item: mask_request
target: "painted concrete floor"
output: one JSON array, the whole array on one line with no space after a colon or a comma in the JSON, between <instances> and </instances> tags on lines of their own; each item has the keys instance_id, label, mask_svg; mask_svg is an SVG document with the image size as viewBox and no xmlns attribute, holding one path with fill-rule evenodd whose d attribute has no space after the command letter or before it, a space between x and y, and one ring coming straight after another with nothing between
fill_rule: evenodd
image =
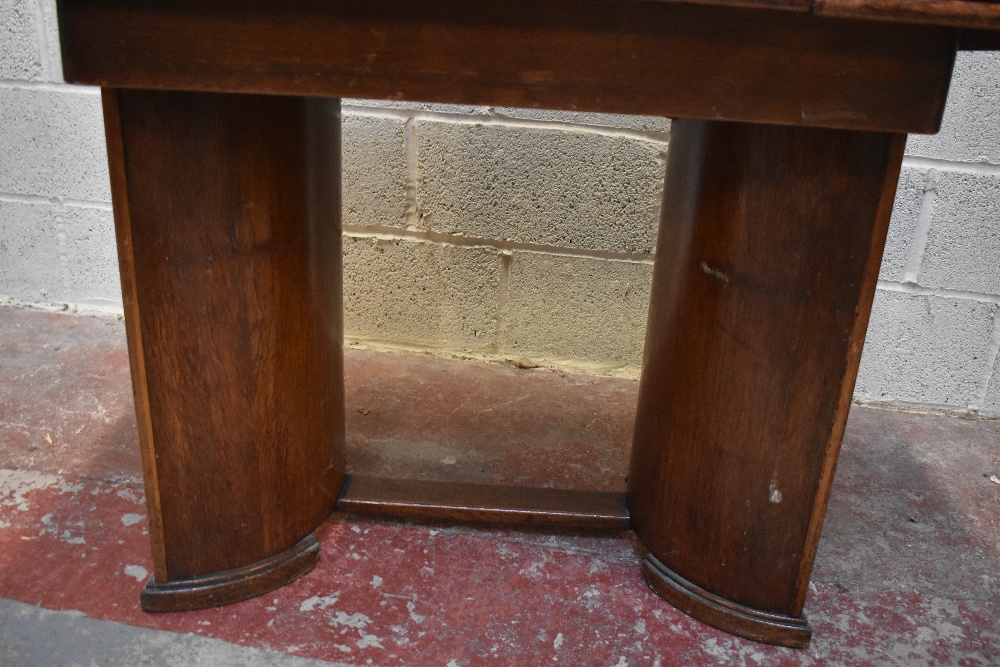
<instances>
[{"instance_id":1,"label":"painted concrete floor","mask_svg":"<svg viewBox=\"0 0 1000 667\"><path fill-rule=\"evenodd\" d=\"M317 532L324 551L314 571L271 595L217 609L179 614L147 615L138 608L138 594L151 569L122 322L0 308L0 665L317 665L385 666L564 665L620 667L690 665L1000 665L1000 483L1000 423L853 407L806 608L815 633L808 650L782 649L737 639L688 618L652 594L642 580L632 534L601 536L394 522L334 516ZM636 383L495 365L351 351L347 355L349 467L356 472L584 488L623 488Z\"/></svg>"}]
</instances>

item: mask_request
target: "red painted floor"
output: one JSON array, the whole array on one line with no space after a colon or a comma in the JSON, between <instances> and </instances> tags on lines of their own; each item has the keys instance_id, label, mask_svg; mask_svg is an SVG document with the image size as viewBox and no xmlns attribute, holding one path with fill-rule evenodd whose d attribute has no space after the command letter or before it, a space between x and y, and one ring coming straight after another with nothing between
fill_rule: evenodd
<instances>
[{"instance_id":1,"label":"red painted floor","mask_svg":"<svg viewBox=\"0 0 1000 667\"><path fill-rule=\"evenodd\" d=\"M806 610L815 630L808 650L780 649L734 638L684 616L648 591L639 572L637 548L630 534L597 536L368 521L336 515L321 528L322 557L312 573L273 594L220 609L149 616L138 609L138 592L151 570L122 324L115 322L0 308L0 597L133 625L203 635L251 646L354 665L761 665L1000 665L1000 486L988 478L1000 474L1000 423L853 408ZM359 472L588 488L622 488L636 384L547 371L366 352L348 352L349 467Z\"/></svg>"}]
</instances>

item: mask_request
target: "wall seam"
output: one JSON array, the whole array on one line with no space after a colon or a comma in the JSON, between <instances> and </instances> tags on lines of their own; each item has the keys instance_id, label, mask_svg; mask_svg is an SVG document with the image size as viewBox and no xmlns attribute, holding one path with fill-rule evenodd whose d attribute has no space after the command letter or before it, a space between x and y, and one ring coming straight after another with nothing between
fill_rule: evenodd
<instances>
[{"instance_id":1,"label":"wall seam","mask_svg":"<svg viewBox=\"0 0 1000 667\"><path fill-rule=\"evenodd\" d=\"M921 203L909 245L909 250L902 278L904 284L917 285L920 269L926 249L937 197L937 192L935 179L938 172L934 169L929 169L926 173Z\"/></svg>"},{"instance_id":2,"label":"wall seam","mask_svg":"<svg viewBox=\"0 0 1000 667\"><path fill-rule=\"evenodd\" d=\"M953 404L925 403L914 401L875 399L855 395L851 404L872 408L917 413L930 413L958 417L973 417L977 419L985 419L996 420L1000 419L1000 415L992 414L982 414L970 412L968 408Z\"/></svg>"},{"instance_id":3,"label":"wall seam","mask_svg":"<svg viewBox=\"0 0 1000 667\"><path fill-rule=\"evenodd\" d=\"M983 162L966 162L953 160L912 156L905 156L903 162L903 166L918 169L936 169L940 171L957 172L996 176L1000 176L1000 165Z\"/></svg>"},{"instance_id":4,"label":"wall seam","mask_svg":"<svg viewBox=\"0 0 1000 667\"><path fill-rule=\"evenodd\" d=\"M59 263L60 279L61 287L68 292L72 285L69 255L69 245L67 235L67 227L62 210L56 215L55 222L55 228Z\"/></svg>"},{"instance_id":5,"label":"wall seam","mask_svg":"<svg viewBox=\"0 0 1000 667\"><path fill-rule=\"evenodd\" d=\"M0 88L13 89L40 90L49 92L72 93L91 95L100 95L100 87L55 82L33 81L5 79L0 79Z\"/></svg>"},{"instance_id":6,"label":"wall seam","mask_svg":"<svg viewBox=\"0 0 1000 667\"><path fill-rule=\"evenodd\" d=\"M657 244L663 210L664 198L666 182L669 142L663 148L658 154L658 160L660 164L660 170L657 183L652 218L650 222L650 230L649 237L651 241L651 245L648 249L649 254L653 255Z\"/></svg>"},{"instance_id":7,"label":"wall seam","mask_svg":"<svg viewBox=\"0 0 1000 667\"><path fill-rule=\"evenodd\" d=\"M531 120L495 115L462 114L421 110L412 110L344 105L344 109L358 115L398 119L409 121L431 121L444 123L512 127L528 129L567 131L597 135L605 137L630 139L663 144L667 142L669 135L661 133L561 121Z\"/></svg>"},{"instance_id":8,"label":"wall seam","mask_svg":"<svg viewBox=\"0 0 1000 667\"><path fill-rule=\"evenodd\" d=\"M34 12L34 18L36 38L36 45L39 51L39 61L43 77L50 81L54 78L54 68L51 61L44 11L42 4L42 0L32 0Z\"/></svg>"},{"instance_id":9,"label":"wall seam","mask_svg":"<svg viewBox=\"0 0 1000 667\"><path fill-rule=\"evenodd\" d=\"M95 303L48 301L27 301L0 293L0 308L6 307L21 308L44 312L59 312L77 316L90 317L96 317L104 319L123 319L121 302L111 302L109 299L107 304Z\"/></svg>"},{"instance_id":10,"label":"wall seam","mask_svg":"<svg viewBox=\"0 0 1000 667\"><path fill-rule=\"evenodd\" d=\"M27 204L30 205L51 205L63 207L73 207L112 211L112 204L109 202L64 198L56 196L32 195L9 193L0 193L0 202Z\"/></svg>"},{"instance_id":11,"label":"wall seam","mask_svg":"<svg viewBox=\"0 0 1000 667\"><path fill-rule=\"evenodd\" d=\"M524 358L507 353L477 352L423 343L388 338L364 337L345 335L345 348L350 349L360 349L413 354L430 355L441 358L482 361L489 363L513 363L517 366ZM603 363L583 360L573 357L549 357L533 355L529 359L540 368L548 368L566 372L638 380L641 366L615 363Z\"/></svg>"},{"instance_id":12,"label":"wall seam","mask_svg":"<svg viewBox=\"0 0 1000 667\"><path fill-rule=\"evenodd\" d=\"M501 263L500 270L500 278L498 288L497 326L494 352L499 353L506 348L506 340L509 317L510 291L510 272L513 254L510 250L499 250L498 255Z\"/></svg>"},{"instance_id":13,"label":"wall seam","mask_svg":"<svg viewBox=\"0 0 1000 667\"><path fill-rule=\"evenodd\" d=\"M879 279L877 285L880 290L923 296L930 296L968 300L993 304L1000 304L1000 295L987 294L942 288L933 288Z\"/></svg>"},{"instance_id":14,"label":"wall seam","mask_svg":"<svg viewBox=\"0 0 1000 667\"><path fill-rule=\"evenodd\" d=\"M404 139L404 155L406 180L404 196L406 204L402 222L409 229L422 229L424 215L420 207L419 186L419 160L417 132L414 119L408 118L404 123L403 131ZM345 232L350 226L355 228L359 226L344 225Z\"/></svg>"},{"instance_id":15,"label":"wall seam","mask_svg":"<svg viewBox=\"0 0 1000 667\"><path fill-rule=\"evenodd\" d=\"M1000 306L994 310L992 331L989 345L986 352L986 364L983 375L975 393L974 399L969 405L970 412L977 413L982 410L993 377L997 359L1000 352Z\"/></svg>"},{"instance_id":16,"label":"wall seam","mask_svg":"<svg viewBox=\"0 0 1000 667\"><path fill-rule=\"evenodd\" d=\"M644 253L634 253L578 248L570 248L531 243L463 236L439 232L398 228L385 226L344 225L343 229L346 236L353 238L366 238L382 240L432 243L448 246L514 252L527 252L581 258L616 261L643 264L653 264L653 255Z\"/></svg>"}]
</instances>

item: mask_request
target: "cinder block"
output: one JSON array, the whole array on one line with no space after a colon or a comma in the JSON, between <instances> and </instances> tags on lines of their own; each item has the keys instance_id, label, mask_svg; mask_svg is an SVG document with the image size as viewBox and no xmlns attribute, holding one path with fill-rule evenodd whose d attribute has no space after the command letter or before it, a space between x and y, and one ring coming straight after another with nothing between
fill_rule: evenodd
<instances>
[{"instance_id":1,"label":"cinder block","mask_svg":"<svg viewBox=\"0 0 1000 667\"><path fill-rule=\"evenodd\" d=\"M918 279L920 285L996 295L1000 293L1000 176L939 171L935 175L937 197Z\"/></svg>"},{"instance_id":2,"label":"cinder block","mask_svg":"<svg viewBox=\"0 0 1000 667\"><path fill-rule=\"evenodd\" d=\"M662 156L665 146L662 142L637 140L578 130L536 129L513 126L420 121L417 125L419 164L419 201L431 230L444 233L561 247L596 249L636 253L652 253L654 219L658 208L664 168Z\"/></svg>"},{"instance_id":3,"label":"cinder block","mask_svg":"<svg viewBox=\"0 0 1000 667\"><path fill-rule=\"evenodd\" d=\"M996 305L979 301L878 290L876 296L854 396L863 400L908 402L966 408L974 401L976 391L984 372Z\"/></svg>"},{"instance_id":4,"label":"cinder block","mask_svg":"<svg viewBox=\"0 0 1000 667\"><path fill-rule=\"evenodd\" d=\"M503 107L496 107L491 110L496 115L518 119L539 120L595 126L608 128L638 130L644 132L662 134L666 138L670 128L670 119L663 117L583 112L557 111L542 109L534 109Z\"/></svg>"},{"instance_id":5,"label":"cinder block","mask_svg":"<svg viewBox=\"0 0 1000 667\"><path fill-rule=\"evenodd\" d=\"M959 52L956 59L953 77L941 131L934 135L911 135L908 139L906 153L910 155L961 161L1000 164L1000 107L996 93L1000 88L1000 52L977 52Z\"/></svg>"},{"instance_id":6,"label":"cinder block","mask_svg":"<svg viewBox=\"0 0 1000 667\"><path fill-rule=\"evenodd\" d=\"M880 279L901 281L911 249L914 231L922 204L927 174L926 170L903 168L899 180L884 253L880 270Z\"/></svg>"},{"instance_id":7,"label":"cinder block","mask_svg":"<svg viewBox=\"0 0 1000 667\"><path fill-rule=\"evenodd\" d=\"M25 301L120 306L121 296L114 231L113 215L110 210L43 203L33 204L0 201L0 294Z\"/></svg>"},{"instance_id":8,"label":"cinder block","mask_svg":"<svg viewBox=\"0 0 1000 667\"><path fill-rule=\"evenodd\" d=\"M482 352L495 350L501 261L494 250L417 242L344 237L344 256L345 332L348 337L447 348L473 352Z\"/></svg>"},{"instance_id":9,"label":"cinder block","mask_svg":"<svg viewBox=\"0 0 1000 667\"><path fill-rule=\"evenodd\" d=\"M0 156L0 192L59 197L92 201L110 202L110 192L100 96L84 92L56 92L30 89L0 88Z\"/></svg>"},{"instance_id":10,"label":"cinder block","mask_svg":"<svg viewBox=\"0 0 1000 667\"><path fill-rule=\"evenodd\" d=\"M343 164L342 181L344 223L352 225L374 225L403 227L406 208L407 169L404 130L404 120L345 112L343 116L342 147Z\"/></svg>"},{"instance_id":11,"label":"cinder block","mask_svg":"<svg viewBox=\"0 0 1000 667\"><path fill-rule=\"evenodd\" d=\"M31 302L51 300L63 288L58 239L56 229L56 207L46 204L38 205L6 202L0 201L0 295Z\"/></svg>"},{"instance_id":12,"label":"cinder block","mask_svg":"<svg viewBox=\"0 0 1000 667\"><path fill-rule=\"evenodd\" d=\"M538 253L516 252L512 259L509 286L508 315L501 352L530 358L583 361L610 368L633 367L637 371L641 363L653 265L645 263L561 256Z\"/></svg>"},{"instance_id":13,"label":"cinder block","mask_svg":"<svg viewBox=\"0 0 1000 667\"><path fill-rule=\"evenodd\" d=\"M115 306L120 308L122 299L117 257L113 212L109 209L101 209L67 206L58 212L57 230L65 259L63 271L63 289L58 300L70 303Z\"/></svg>"},{"instance_id":14,"label":"cinder block","mask_svg":"<svg viewBox=\"0 0 1000 667\"><path fill-rule=\"evenodd\" d=\"M35 24L35 13L33 0L4 0L0 5L0 79L34 80L42 77L43 69L38 44L38 39Z\"/></svg>"}]
</instances>

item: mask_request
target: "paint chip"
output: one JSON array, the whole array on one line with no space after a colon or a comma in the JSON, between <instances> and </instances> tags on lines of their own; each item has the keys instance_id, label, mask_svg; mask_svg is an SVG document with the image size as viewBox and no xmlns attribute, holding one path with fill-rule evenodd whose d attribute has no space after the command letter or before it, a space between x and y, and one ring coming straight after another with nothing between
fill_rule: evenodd
<instances>
[{"instance_id":1,"label":"paint chip","mask_svg":"<svg viewBox=\"0 0 1000 667\"><path fill-rule=\"evenodd\" d=\"M415 612L416 606L414 601L411 600L406 603L406 608L409 613L411 620L418 624L422 624L426 619L426 617Z\"/></svg>"},{"instance_id":2,"label":"paint chip","mask_svg":"<svg viewBox=\"0 0 1000 667\"><path fill-rule=\"evenodd\" d=\"M728 284L730 280L729 276L722 271L712 267L702 260L699 265L700 270L705 274L710 276L718 280L724 284Z\"/></svg>"},{"instance_id":3,"label":"paint chip","mask_svg":"<svg viewBox=\"0 0 1000 667\"><path fill-rule=\"evenodd\" d=\"M141 521L143 517L139 514L133 513L128 513L121 516L122 523L126 526L130 526L135 524Z\"/></svg>"},{"instance_id":4,"label":"paint chip","mask_svg":"<svg viewBox=\"0 0 1000 667\"><path fill-rule=\"evenodd\" d=\"M383 582L383 578L377 575L374 575L370 583L374 588L378 588Z\"/></svg>"},{"instance_id":5,"label":"paint chip","mask_svg":"<svg viewBox=\"0 0 1000 667\"><path fill-rule=\"evenodd\" d=\"M135 493L136 492L129 488L125 488L117 491L115 493L116 496L125 500L136 502L138 502L141 500L140 496Z\"/></svg>"},{"instance_id":6,"label":"paint chip","mask_svg":"<svg viewBox=\"0 0 1000 667\"><path fill-rule=\"evenodd\" d=\"M769 486L769 501L774 504L779 504L782 500L782 495L779 489L778 489L775 481L772 481Z\"/></svg>"},{"instance_id":7,"label":"paint chip","mask_svg":"<svg viewBox=\"0 0 1000 667\"><path fill-rule=\"evenodd\" d=\"M299 611L311 611L317 609L324 609L333 605L339 600L340 590L328 596L314 596L307 599L300 603Z\"/></svg>"},{"instance_id":8,"label":"paint chip","mask_svg":"<svg viewBox=\"0 0 1000 667\"><path fill-rule=\"evenodd\" d=\"M0 505L3 509L5 515L13 511L26 511L32 506L27 499L27 492L41 490L60 483L59 477L48 475L28 470L12 470L0 469ZM50 520L52 515L46 515ZM41 521L45 522L45 516Z\"/></svg>"},{"instance_id":9,"label":"paint chip","mask_svg":"<svg viewBox=\"0 0 1000 667\"><path fill-rule=\"evenodd\" d=\"M337 611L334 617L329 618L329 623L347 627L362 630L372 621L366 614L358 612L352 614L348 614L342 611Z\"/></svg>"},{"instance_id":10,"label":"paint chip","mask_svg":"<svg viewBox=\"0 0 1000 667\"><path fill-rule=\"evenodd\" d=\"M125 565L124 572L125 574L132 577L141 582L148 578L148 573L147 569L139 565L130 565Z\"/></svg>"},{"instance_id":11,"label":"paint chip","mask_svg":"<svg viewBox=\"0 0 1000 667\"><path fill-rule=\"evenodd\" d=\"M999 479L997 475L991 475L989 478L990 481L996 483L996 484L1000 484L1000 477Z\"/></svg>"}]
</instances>

